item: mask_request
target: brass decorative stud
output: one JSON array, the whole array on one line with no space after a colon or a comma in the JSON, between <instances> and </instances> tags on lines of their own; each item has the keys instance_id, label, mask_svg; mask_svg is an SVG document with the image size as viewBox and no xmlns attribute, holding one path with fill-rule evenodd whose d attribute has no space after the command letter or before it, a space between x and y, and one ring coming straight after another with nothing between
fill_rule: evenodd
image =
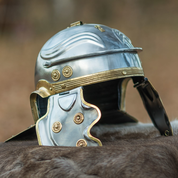
<instances>
[{"instance_id":1,"label":"brass decorative stud","mask_svg":"<svg viewBox=\"0 0 178 178\"><path fill-rule=\"evenodd\" d=\"M67 78L71 77L73 73L73 71L71 67L69 66L65 66L62 71L63 76Z\"/></svg>"},{"instance_id":2,"label":"brass decorative stud","mask_svg":"<svg viewBox=\"0 0 178 178\"><path fill-rule=\"evenodd\" d=\"M125 75L128 73L126 71L122 71L122 74Z\"/></svg>"},{"instance_id":3,"label":"brass decorative stud","mask_svg":"<svg viewBox=\"0 0 178 178\"><path fill-rule=\"evenodd\" d=\"M75 113L74 119L73 119L76 124L81 124L83 122L84 118L83 114L81 113L77 113L76 115Z\"/></svg>"},{"instance_id":4,"label":"brass decorative stud","mask_svg":"<svg viewBox=\"0 0 178 178\"><path fill-rule=\"evenodd\" d=\"M87 146L87 142L83 139L79 139L76 144L76 147L86 147Z\"/></svg>"},{"instance_id":5,"label":"brass decorative stud","mask_svg":"<svg viewBox=\"0 0 178 178\"><path fill-rule=\"evenodd\" d=\"M57 121L53 123L52 127L52 131L56 133L60 132L62 128L62 124L58 121Z\"/></svg>"},{"instance_id":6,"label":"brass decorative stud","mask_svg":"<svg viewBox=\"0 0 178 178\"><path fill-rule=\"evenodd\" d=\"M104 32L106 31L100 26L99 25L95 25L95 29L96 27L99 31Z\"/></svg>"},{"instance_id":7,"label":"brass decorative stud","mask_svg":"<svg viewBox=\"0 0 178 178\"><path fill-rule=\"evenodd\" d=\"M71 23L70 26L71 27L83 25L83 22L81 21L76 21L78 22Z\"/></svg>"},{"instance_id":8,"label":"brass decorative stud","mask_svg":"<svg viewBox=\"0 0 178 178\"><path fill-rule=\"evenodd\" d=\"M65 89L66 87L66 85L64 84L62 84L60 85L62 89Z\"/></svg>"},{"instance_id":9,"label":"brass decorative stud","mask_svg":"<svg viewBox=\"0 0 178 178\"><path fill-rule=\"evenodd\" d=\"M169 131L167 130L165 130L164 134L165 136L169 136Z\"/></svg>"},{"instance_id":10,"label":"brass decorative stud","mask_svg":"<svg viewBox=\"0 0 178 178\"><path fill-rule=\"evenodd\" d=\"M58 81L60 78L60 72L56 69L54 69L51 74L51 77L53 81Z\"/></svg>"}]
</instances>

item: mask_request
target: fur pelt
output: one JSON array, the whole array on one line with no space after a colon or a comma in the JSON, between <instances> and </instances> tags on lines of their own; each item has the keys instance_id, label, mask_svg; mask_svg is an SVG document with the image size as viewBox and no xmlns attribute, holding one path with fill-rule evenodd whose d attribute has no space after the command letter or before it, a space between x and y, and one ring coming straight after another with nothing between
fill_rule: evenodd
<instances>
[{"instance_id":1,"label":"fur pelt","mask_svg":"<svg viewBox=\"0 0 178 178\"><path fill-rule=\"evenodd\" d=\"M169 177L174 178L178 177L178 121L171 122L173 128L174 136L167 137L161 136L155 127L151 124L143 124L139 123L135 124L127 124L116 126L101 126L92 129L92 134L99 138L103 142L103 147L87 147L83 148L69 147L60 147L38 146L37 140L29 141L2 143L0 145L0 178L17 177L22 178L26 177L33 178L45 177L78 178L135 178L159 178L157 177L165 178Z\"/></svg>"}]
</instances>

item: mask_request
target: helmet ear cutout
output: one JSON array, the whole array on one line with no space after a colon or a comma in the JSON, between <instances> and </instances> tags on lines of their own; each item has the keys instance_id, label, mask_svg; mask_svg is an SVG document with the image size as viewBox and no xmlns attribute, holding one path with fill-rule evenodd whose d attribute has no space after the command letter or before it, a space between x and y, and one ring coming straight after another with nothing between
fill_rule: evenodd
<instances>
[{"instance_id":1,"label":"helmet ear cutout","mask_svg":"<svg viewBox=\"0 0 178 178\"><path fill-rule=\"evenodd\" d=\"M41 117L39 116L44 115L45 110L46 110L45 108L47 108L47 102L48 98L50 95L45 88L43 90L43 87L31 93L30 98L30 102L32 114L35 122L36 124L36 121ZM42 102L42 106L40 106L41 104ZM46 104L46 107L45 106Z\"/></svg>"},{"instance_id":2,"label":"helmet ear cutout","mask_svg":"<svg viewBox=\"0 0 178 178\"><path fill-rule=\"evenodd\" d=\"M39 117L40 118L46 114L47 110L48 98L50 97L44 98L43 98L39 95L37 95L36 98L37 105L38 109Z\"/></svg>"},{"instance_id":3,"label":"helmet ear cutout","mask_svg":"<svg viewBox=\"0 0 178 178\"><path fill-rule=\"evenodd\" d=\"M173 134L172 128L168 119L168 117L165 110L161 100L159 96L157 91L153 88L152 84L149 82L147 78L140 77L142 78L134 78L133 80L135 84L134 87L136 87L142 99L144 105L152 121L155 126L159 131L161 135L170 136L174 135Z\"/></svg>"}]
</instances>

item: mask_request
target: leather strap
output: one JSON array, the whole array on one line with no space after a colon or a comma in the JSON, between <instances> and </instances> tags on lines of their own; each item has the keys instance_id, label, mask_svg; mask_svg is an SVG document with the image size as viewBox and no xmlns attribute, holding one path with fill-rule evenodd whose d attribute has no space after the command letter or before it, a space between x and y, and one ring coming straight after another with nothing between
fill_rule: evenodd
<instances>
[{"instance_id":1,"label":"leather strap","mask_svg":"<svg viewBox=\"0 0 178 178\"><path fill-rule=\"evenodd\" d=\"M150 83L147 78L142 78L138 77L140 78L133 78L134 83L135 83L134 87L137 88L138 91L142 99L144 105L152 121L155 126L160 132L161 135L170 136L174 135L173 134L171 126L167 115L163 105L159 96L157 92Z\"/></svg>"}]
</instances>

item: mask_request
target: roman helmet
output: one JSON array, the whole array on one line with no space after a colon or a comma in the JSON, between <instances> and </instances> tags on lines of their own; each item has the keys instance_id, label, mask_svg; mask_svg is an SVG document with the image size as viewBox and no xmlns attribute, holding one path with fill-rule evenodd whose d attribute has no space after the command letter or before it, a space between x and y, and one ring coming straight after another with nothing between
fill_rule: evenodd
<instances>
[{"instance_id":1,"label":"roman helmet","mask_svg":"<svg viewBox=\"0 0 178 178\"><path fill-rule=\"evenodd\" d=\"M110 124L117 124L129 122L138 122L135 118L126 113L125 108L125 92L128 81L132 79L134 86L139 92L145 107L152 121L161 134L167 136L173 134L168 118L158 94L149 81L144 75L140 60L137 53L143 49L133 46L129 38L120 31L103 25L95 24L84 24L80 21L73 24L69 27L59 32L47 41L41 50L37 58L35 72L35 83L36 89L30 96L31 107L36 127L37 138L40 145L63 146L77 146L81 147L90 146L103 146L99 138L94 137L91 133L92 128L97 125Z\"/></svg>"}]
</instances>

